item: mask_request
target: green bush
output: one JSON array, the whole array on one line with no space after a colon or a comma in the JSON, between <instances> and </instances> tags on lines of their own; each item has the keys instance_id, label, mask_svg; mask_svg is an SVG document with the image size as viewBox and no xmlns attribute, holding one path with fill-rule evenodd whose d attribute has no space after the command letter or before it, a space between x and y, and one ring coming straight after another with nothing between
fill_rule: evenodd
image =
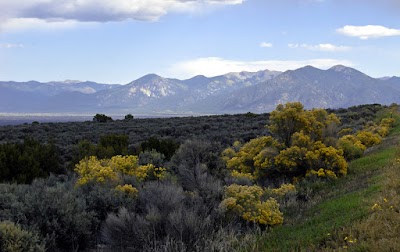
<instances>
[{"instance_id":1,"label":"green bush","mask_svg":"<svg viewBox=\"0 0 400 252\"><path fill-rule=\"evenodd\" d=\"M59 164L60 163L60 159L58 151L54 143L52 142L46 144L42 144L31 138L25 138L24 143L8 143L0 145L0 182L31 183L33 179L41 177L46 177L50 175L50 173L58 174L63 173L63 170Z\"/></svg>"},{"instance_id":2,"label":"green bush","mask_svg":"<svg viewBox=\"0 0 400 252\"><path fill-rule=\"evenodd\" d=\"M107 134L109 135L104 135L100 137L99 144L94 144L87 140L81 140L75 147L73 156L72 165L79 163L79 161L85 158L85 157L94 156L98 157L99 159L110 158L116 155L128 155L128 135Z\"/></svg>"},{"instance_id":3,"label":"green bush","mask_svg":"<svg viewBox=\"0 0 400 252\"><path fill-rule=\"evenodd\" d=\"M156 137L150 137L148 140L141 143L141 147L143 151L148 151L155 150L160 153L161 153L165 156L167 160L170 160L171 158L179 147L179 144L174 141L175 140L169 139L162 139L160 140Z\"/></svg>"}]
</instances>

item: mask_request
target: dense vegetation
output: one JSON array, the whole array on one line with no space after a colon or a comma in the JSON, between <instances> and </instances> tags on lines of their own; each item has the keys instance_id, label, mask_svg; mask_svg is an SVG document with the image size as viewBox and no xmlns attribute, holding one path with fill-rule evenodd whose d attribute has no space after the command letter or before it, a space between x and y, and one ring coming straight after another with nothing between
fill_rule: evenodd
<instances>
[{"instance_id":1,"label":"dense vegetation","mask_svg":"<svg viewBox=\"0 0 400 252\"><path fill-rule=\"evenodd\" d=\"M161 119L134 119L130 117L121 121L45 124L0 127L0 138L3 143L0 150L0 167L7 167L1 175L1 181L17 182L22 184L0 183L0 250L11 251L20 244L23 251L64 250L80 250L97 247L133 251L195 251L276 250L289 225L298 224L298 220L314 211L314 207L324 203L319 194L351 179L355 172L351 167L363 154L376 148L394 124L398 106L368 105L336 110L304 110L300 103L290 103L278 106L270 115L253 114ZM320 249L344 245L337 239L343 232L330 239L314 238L303 243L282 245L286 250L305 249ZM4 233L5 229L12 230L14 239ZM353 235L345 240L347 245L357 237ZM383 208L384 204L378 202L373 209ZM33 173L27 168L36 165ZM25 166L23 160L31 160ZM45 163L47 154L50 161Z\"/></svg>"}]
</instances>

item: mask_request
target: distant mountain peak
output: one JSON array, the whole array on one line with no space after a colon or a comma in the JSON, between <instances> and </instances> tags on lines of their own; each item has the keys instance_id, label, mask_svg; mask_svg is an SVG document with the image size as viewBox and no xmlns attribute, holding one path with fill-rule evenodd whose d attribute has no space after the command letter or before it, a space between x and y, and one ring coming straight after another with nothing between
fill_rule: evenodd
<instances>
[{"instance_id":1,"label":"distant mountain peak","mask_svg":"<svg viewBox=\"0 0 400 252\"><path fill-rule=\"evenodd\" d=\"M290 75L295 74L295 75L302 74L300 75L312 73L317 74L322 71L324 71L320 69L309 65L293 70L288 70L284 72L287 76L288 73Z\"/></svg>"},{"instance_id":2,"label":"distant mountain peak","mask_svg":"<svg viewBox=\"0 0 400 252\"><path fill-rule=\"evenodd\" d=\"M160 78L164 78L156 74L152 73L150 74L145 75L139 79L149 79Z\"/></svg>"},{"instance_id":3,"label":"distant mountain peak","mask_svg":"<svg viewBox=\"0 0 400 252\"><path fill-rule=\"evenodd\" d=\"M306 65L306 66L293 70L288 70L284 73L292 73L297 74L302 73L300 74L310 73L314 73L314 72L316 73L322 71L324 71L320 69L310 65Z\"/></svg>"},{"instance_id":4,"label":"distant mountain peak","mask_svg":"<svg viewBox=\"0 0 400 252\"><path fill-rule=\"evenodd\" d=\"M354 69L343 65L336 65L332 67L329 70L337 72L343 72L347 73L355 71Z\"/></svg>"},{"instance_id":5,"label":"distant mountain peak","mask_svg":"<svg viewBox=\"0 0 400 252\"><path fill-rule=\"evenodd\" d=\"M191 78L189 79L209 79L204 75L197 75Z\"/></svg>"},{"instance_id":6,"label":"distant mountain peak","mask_svg":"<svg viewBox=\"0 0 400 252\"><path fill-rule=\"evenodd\" d=\"M316 69L321 70L311 65L307 65L298 69Z\"/></svg>"},{"instance_id":7,"label":"distant mountain peak","mask_svg":"<svg viewBox=\"0 0 400 252\"><path fill-rule=\"evenodd\" d=\"M159 82L166 79L156 74L152 73L153 74L148 74L137 79L129 83L128 85L132 84L137 85L149 84L150 83Z\"/></svg>"},{"instance_id":8,"label":"distant mountain peak","mask_svg":"<svg viewBox=\"0 0 400 252\"><path fill-rule=\"evenodd\" d=\"M62 81L62 83L69 84L73 84L82 83L82 81L78 80L72 80L66 79L68 80Z\"/></svg>"}]
</instances>

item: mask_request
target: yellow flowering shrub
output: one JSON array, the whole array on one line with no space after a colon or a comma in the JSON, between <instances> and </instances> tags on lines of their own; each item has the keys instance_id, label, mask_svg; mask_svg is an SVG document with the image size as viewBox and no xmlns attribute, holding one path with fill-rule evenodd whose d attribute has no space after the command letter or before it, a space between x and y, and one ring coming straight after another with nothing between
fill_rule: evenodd
<instances>
[{"instance_id":1,"label":"yellow flowering shrub","mask_svg":"<svg viewBox=\"0 0 400 252\"><path fill-rule=\"evenodd\" d=\"M290 102L283 105L279 104L274 111L271 112L270 117L270 124L267 128L277 136L286 147L290 147L292 144L292 137L294 133L303 131L310 136L313 141L321 141L327 132L326 129L332 126L337 125L341 122L335 114L328 114L326 110L322 109L314 109L310 111L304 110L304 106L299 102Z\"/></svg>"},{"instance_id":2,"label":"yellow flowering shrub","mask_svg":"<svg viewBox=\"0 0 400 252\"><path fill-rule=\"evenodd\" d=\"M279 104L274 111L270 112L270 118L269 116L270 124L267 128L278 137L287 147L291 145L291 137L294 133L307 128L309 124L309 121L305 115L304 106L299 102L292 102L294 103Z\"/></svg>"},{"instance_id":3,"label":"yellow flowering shrub","mask_svg":"<svg viewBox=\"0 0 400 252\"><path fill-rule=\"evenodd\" d=\"M226 162L231 159L236 155L236 151L232 148L230 147L228 148L224 150L223 150L222 154L222 158L224 162Z\"/></svg>"},{"instance_id":4,"label":"yellow flowering shrub","mask_svg":"<svg viewBox=\"0 0 400 252\"><path fill-rule=\"evenodd\" d=\"M395 119L393 118L383 118L381 121L380 126L384 126L389 128L393 127L394 123L395 123Z\"/></svg>"},{"instance_id":5,"label":"yellow flowering shrub","mask_svg":"<svg viewBox=\"0 0 400 252\"><path fill-rule=\"evenodd\" d=\"M379 126L376 130L376 132L379 136L384 137L388 135L389 131L390 128L385 126Z\"/></svg>"},{"instance_id":6,"label":"yellow flowering shrub","mask_svg":"<svg viewBox=\"0 0 400 252\"><path fill-rule=\"evenodd\" d=\"M347 169L348 165L343 155L343 151L339 149L339 150L333 147L329 146L330 147L324 147L313 151L309 151L306 155L306 159L308 164L309 170L319 171L322 167L325 173L328 171L332 172L337 176L347 175Z\"/></svg>"},{"instance_id":7,"label":"yellow flowering shrub","mask_svg":"<svg viewBox=\"0 0 400 252\"><path fill-rule=\"evenodd\" d=\"M308 151L307 148L295 146L291 147L281 151L275 158L275 164L277 167L279 172L294 176L301 175L306 172L306 166L305 159L304 159Z\"/></svg>"},{"instance_id":8,"label":"yellow flowering shrub","mask_svg":"<svg viewBox=\"0 0 400 252\"><path fill-rule=\"evenodd\" d=\"M92 182L104 183L105 182L113 182L118 183L121 179L122 176L126 175L135 176L139 181L148 180L161 179L165 176L166 168L158 168L151 164L139 166L137 156L115 156L110 159L98 159L94 156L83 158L75 167L75 170L79 176L77 183L79 185L83 185Z\"/></svg>"},{"instance_id":9,"label":"yellow flowering shrub","mask_svg":"<svg viewBox=\"0 0 400 252\"><path fill-rule=\"evenodd\" d=\"M376 133L380 136L383 137L387 136L390 130L393 126L395 122L395 119L393 118L383 118L380 123L380 125L375 128L376 129L371 132Z\"/></svg>"},{"instance_id":10,"label":"yellow flowering shrub","mask_svg":"<svg viewBox=\"0 0 400 252\"><path fill-rule=\"evenodd\" d=\"M278 153L279 144L276 140L269 136L265 136L263 137L255 138L246 143L237 150L239 151L234 151L240 146L237 142L235 147L229 148L223 151L222 156L226 163L228 169L230 169L232 173L232 176L237 176L241 174L248 174L244 176L248 176L250 175L255 179L263 177L267 169L274 163L273 159Z\"/></svg>"},{"instance_id":11,"label":"yellow flowering shrub","mask_svg":"<svg viewBox=\"0 0 400 252\"><path fill-rule=\"evenodd\" d=\"M283 223L283 215L279 208L279 204L275 199L271 198L264 200L262 198L264 191L261 187L257 186L244 186L233 184L226 188L224 200L220 203L219 208L223 211L232 213L240 216L247 221L270 226L281 224Z\"/></svg>"},{"instance_id":12,"label":"yellow flowering shrub","mask_svg":"<svg viewBox=\"0 0 400 252\"><path fill-rule=\"evenodd\" d=\"M90 156L92 157L87 157L83 159L75 166L75 171L79 174L79 178L77 182L78 185L83 185L93 181L94 182L104 183L106 181L117 181L117 174L108 164L105 160L99 160L94 156Z\"/></svg>"},{"instance_id":13,"label":"yellow flowering shrub","mask_svg":"<svg viewBox=\"0 0 400 252\"><path fill-rule=\"evenodd\" d=\"M343 156L344 152L340 149L337 149L331 146L328 147L320 141L313 142L310 137L302 132L298 132L293 135L292 141L293 145L289 148L282 150L275 158L275 164L279 172L283 173L292 177L305 176L307 172L311 172L313 170L317 172L321 168L325 171L324 174L329 174L329 176L324 175L324 177L331 177L345 175L347 174L347 162Z\"/></svg>"},{"instance_id":14,"label":"yellow flowering shrub","mask_svg":"<svg viewBox=\"0 0 400 252\"><path fill-rule=\"evenodd\" d=\"M293 134L292 139L292 146L295 146L308 149L313 148L314 142L309 135L305 134L304 131L300 131Z\"/></svg>"},{"instance_id":15,"label":"yellow flowering shrub","mask_svg":"<svg viewBox=\"0 0 400 252\"><path fill-rule=\"evenodd\" d=\"M115 187L115 190L125 193L130 196L136 198L139 192L138 189L137 189L131 185L127 184L123 185L119 185Z\"/></svg>"},{"instance_id":16,"label":"yellow flowering shrub","mask_svg":"<svg viewBox=\"0 0 400 252\"><path fill-rule=\"evenodd\" d=\"M111 167L116 171L122 174L130 175L134 176L139 166L138 163L138 158L137 156L129 155L125 156L117 155L118 156L113 156L108 162Z\"/></svg>"},{"instance_id":17,"label":"yellow flowering shrub","mask_svg":"<svg viewBox=\"0 0 400 252\"><path fill-rule=\"evenodd\" d=\"M249 179L251 181L253 181L255 179L253 175L250 173L242 173L235 170L234 169L231 173L231 175L232 177L242 179L240 178Z\"/></svg>"},{"instance_id":18,"label":"yellow flowering shrub","mask_svg":"<svg viewBox=\"0 0 400 252\"><path fill-rule=\"evenodd\" d=\"M344 156L347 160L350 160L361 157L366 149L366 146L362 144L362 142L356 136L352 135L345 135L340 138L337 143L338 148L343 150Z\"/></svg>"},{"instance_id":19,"label":"yellow flowering shrub","mask_svg":"<svg viewBox=\"0 0 400 252\"><path fill-rule=\"evenodd\" d=\"M378 126L376 123L371 122L368 124L367 125L364 130L365 131L372 133L381 137L386 137L396 121L394 118L383 118L379 124ZM367 138L366 135L365 138Z\"/></svg>"},{"instance_id":20,"label":"yellow flowering shrub","mask_svg":"<svg viewBox=\"0 0 400 252\"><path fill-rule=\"evenodd\" d=\"M309 170L306 175L308 177L314 176L322 178L326 177L327 178L336 179L337 177L335 173L333 171L321 168L318 171L314 170Z\"/></svg>"},{"instance_id":21,"label":"yellow flowering shrub","mask_svg":"<svg viewBox=\"0 0 400 252\"><path fill-rule=\"evenodd\" d=\"M381 141L381 137L377 134L375 134L371 132L363 130L364 131L361 131L357 132L356 136L361 142L364 145L368 148L374 145L376 145L380 143Z\"/></svg>"},{"instance_id":22,"label":"yellow flowering shrub","mask_svg":"<svg viewBox=\"0 0 400 252\"><path fill-rule=\"evenodd\" d=\"M341 130L338 132L339 137L340 136L350 135L353 131L353 129L351 128L345 128Z\"/></svg>"},{"instance_id":23,"label":"yellow flowering shrub","mask_svg":"<svg viewBox=\"0 0 400 252\"><path fill-rule=\"evenodd\" d=\"M266 189L266 190L279 197L283 197L288 194L291 193L295 193L296 191L296 189L294 185L289 183L285 184L283 184L278 188L270 189Z\"/></svg>"},{"instance_id":24,"label":"yellow flowering shrub","mask_svg":"<svg viewBox=\"0 0 400 252\"><path fill-rule=\"evenodd\" d=\"M139 177L139 180L159 180L164 178L166 173L166 168L156 167L152 164L146 164L148 165L143 165L139 167L138 168L137 173L135 174L138 179Z\"/></svg>"},{"instance_id":25,"label":"yellow flowering shrub","mask_svg":"<svg viewBox=\"0 0 400 252\"><path fill-rule=\"evenodd\" d=\"M315 141L322 141L324 137L326 137L328 127L332 126L332 125L336 126L340 124L340 120L339 119L334 113L328 114L328 112L324 109L313 109L310 111L305 111L305 112L310 123L310 125L308 129L306 129L306 133L311 136L311 138Z\"/></svg>"}]
</instances>

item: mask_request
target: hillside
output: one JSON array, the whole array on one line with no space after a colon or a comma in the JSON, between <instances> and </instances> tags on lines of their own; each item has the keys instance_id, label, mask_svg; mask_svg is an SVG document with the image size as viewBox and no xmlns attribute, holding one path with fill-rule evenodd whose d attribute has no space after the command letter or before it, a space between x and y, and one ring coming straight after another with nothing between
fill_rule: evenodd
<instances>
[{"instance_id":1,"label":"hillside","mask_svg":"<svg viewBox=\"0 0 400 252\"><path fill-rule=\"evenodd\" d=\"M308 202L303 205L292 206L287 213L288 218L286 224L273 230L269 233L257 237L257 244L249 246L244 250L271 251L339 251L343 250L356 251L398 251L400 247L398 240L398 233L400 229L400 211L399 207L400 201L400 186L399 164L400 148L399 144L400 136L400 125L398 121L395 127L381 145L371 149L365 156L350 163L348 176L342 180L312 185L309 191L310 197ZM400 119L399 113L395 110L396 119Z\"/></svg>"}]
</instances>

